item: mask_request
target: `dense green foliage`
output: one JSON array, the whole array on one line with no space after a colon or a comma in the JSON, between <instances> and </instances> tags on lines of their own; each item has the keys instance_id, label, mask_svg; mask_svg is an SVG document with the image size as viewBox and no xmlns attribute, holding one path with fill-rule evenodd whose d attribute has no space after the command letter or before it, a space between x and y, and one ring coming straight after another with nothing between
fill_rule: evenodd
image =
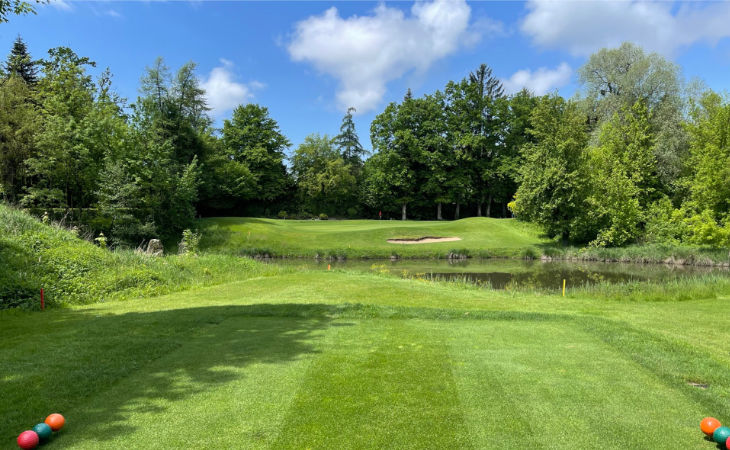
<instances>
[{"instance_id":1,"label":"dense green foliage","mask_svg":"<svg viewBox=\"0 0 730 450\"><path fill-rule=\"evenodd\" d=\"M336 148L336 139L331 139L327 136L311 135L306 137L304 142L298 146L292 158L291 170L298 188L298 199L305 212L318 211L325 214L336 215L342 211L346 211L357 203L357 175L361 165L355 157L347 155ZM355 158L354 166L352 162Z\"/></svg>"},{"instance_id":2,"label":"dense green foliage","mask_svg":"<svg viewBox=\"0 0 730 450\"><path fill-rule=\"evenodd\" d=\"M282 199L290 189L290 181L284 163L285 155L284 150L290 146L288 139L281 133L277 124L268 114L268 110L264 107L252 104L240 106L234 110L232 119L225 121L222 131L222 145L224 154L229 162L237 167L245 167L251 175L251 191L247 197L237 196L239 211L243 206L240 202L244 200L254 200L254 205L260 209ZM215 191L210 197L215 198Z\"/></svg>"},{"instance_id":3,"label":"dense green foliage","mask_svg":"<svg viewBox=\"0 0 730 450\"><path fill-rule=\"evenodd\" d=\"M520 217L545 225L547 232L551 235L569 238L571 229L581 224L577 218L581 206L578 199L584 194L586 181L583 171L583 150L587 141L587 135L582 131L583 119L578 112L575 104L570 103L557 96L550 96L542 99L532 113L530 133L535 140L523 146L525 161L520 172L521 182L517 195L517 200L512 209Z\"/></svg>"},{"instance_id":4,"label":"dense green foliage","mask_svg":"<svg viewBox=\"0 0 730 450\"><path fill-rule=\"evenodd\" d=\"M0 272L0 309L14 307L39 308L40 289L44 288L46 300L49 305L64 305L101 302L113 299L158 295L193 287L219 283L247 276L259 275L271 270L260 266L250 260L219 255L150 257L138 252L127 250L107 251L79 238L75 233L53 225L45 225L25 213L0 205L0 263L3 268Z\"/></svg>"},{"instance_id":5,"label":"dense green foliage","mask_svg":"<svg viewBox=\"0 0 730 450\"><path fill-rule=\"evenodd\" d=\"M517 190L512 208L518 217L543 224L550 235L594 246L619 246L634 242L704 245L719 247L730 247L730 216L728 212L730 193L727 188L729 158L727 136L730 100L709 90L698 97L682 96L678 67L655 54L646 54L636 46L625 44L617 49L604 49L592 56L580 72L586 91L586 98L570 102L575 112L566 119L545 121L548 105L562 100L552 97L543 98L530 116L530 131L536 142L523 146L525 162L521 170L522 182ZM572 153L566 157L558 148L572 145ZM568 134L574 138L565 141Z\"/></svg>"},{"instance_id":6,"label":"dense green foliage","mask_svg":"<svg viewBox=\"0 0 730 450\"><path fill-rule=\"evenodd\" d=\"M218 137L207 112L205 93L200 87L194 63L185 64L173 74L160 58L149 68L141 79L140 96L131 106L113 92L111 73L106 69L95 81L88 71L95 63L63 47L49 50L47 58L37 62L31 59L22 40L18 39L5 65L0 86L0 127L4 138L0 140L0 194L7 203L20 205L39 215L49 212L52 218L68 220L95 234L105 232L114 246L136 246L148 239L160 237L169 241L179 240L182 230L190 227L198 212L257 212L255 207L285 201L292 186L283 161L289 143L265 108L254 105L239 106Z\"/></svg>"},{"instance_id":7,"label":"dense green foliage","mask_svg":"<svg viewBox=\"0 0 730 450\"><path fill-rule=\"evenodd\" d=\"M460 219L463 205L468 207L464 215L507 217L507 203L512 199L517 183L520 158L519 147L530 140L525 126L533 103L532 96L524 90L508 98L504 96L501 84L484 64L460 82L449 82L444 91L414 99L409 92L400 104L392 103L372 121L371 138L376 153L365 163L364 198L371 208L393 214L399 212L402 219L410 217L444 219L444 204L452 211L454 219ZM492 205L501 205L501 211L493 211Z\"/></svg>"}]
</instances>

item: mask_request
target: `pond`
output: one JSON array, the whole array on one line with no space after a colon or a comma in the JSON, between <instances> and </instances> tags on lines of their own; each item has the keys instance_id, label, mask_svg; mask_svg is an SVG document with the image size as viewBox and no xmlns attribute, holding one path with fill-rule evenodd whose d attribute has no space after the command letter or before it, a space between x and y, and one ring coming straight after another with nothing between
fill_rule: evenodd
<instances>
[{"instance_id":1,"label":"pond","mask_svg":"<svg viewBox=\"0 0 730 450\"><path fill-rule=\"evenodd\" d=\"M730 276L730 272L727 268L715 267L645 264L523 260L503 259L473 260L358 260L336 261L294 260L275 260L279 264L314 270L327 270L328 264L333 269L344 269L371 272L386 272L405 277L417 277L436 280L455 280L471 282L495 289L530 288L554 290L560 290L564 279L568 287L577 287L599 283L618 283L636 281L664 281L710 274Z\"/></svg>"}]
</instances>

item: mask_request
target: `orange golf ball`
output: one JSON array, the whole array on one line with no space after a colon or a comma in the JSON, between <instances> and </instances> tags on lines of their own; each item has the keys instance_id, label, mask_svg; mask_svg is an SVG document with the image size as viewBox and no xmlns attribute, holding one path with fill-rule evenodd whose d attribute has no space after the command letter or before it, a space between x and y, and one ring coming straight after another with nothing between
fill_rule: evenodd
<instances>
[{"instance_id":1,"label":"orange golf ball","mask_svg":"<svg viewBox=\"0 0 730 450\"><path fill-rule=\"evenodd\" d=\"M700 427L702 432L708 436L712 436L715 430L722 425L719 420L712 417L705 417L701 422Z\"/></svg>"},{"instance_id":2,"label":"orange golf ball","mask_svg":"<svg viewBox=\"0 0 730 450\"><path fill-rule=\"evenodd\" d=\"M58 431L63 427L65 423L65 419L62 415L57 413L52 413L45 419L45 423L50 426L53 431Z\"/></svg>"}]
</instances>

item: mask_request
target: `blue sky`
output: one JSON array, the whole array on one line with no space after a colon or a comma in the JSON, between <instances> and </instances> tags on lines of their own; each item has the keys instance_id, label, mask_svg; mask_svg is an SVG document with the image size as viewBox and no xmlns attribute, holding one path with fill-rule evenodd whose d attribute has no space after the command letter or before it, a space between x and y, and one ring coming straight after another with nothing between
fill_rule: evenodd
<instances>
[{"instance_id":1,"label":"blue sky","mask_svg":"<svg viewBox=\"0 0 730 450\"><path fill-rule=\"evenodd\" d=\"M12 17L10 23L0 24L0 51L6 55L18 33L25 39L35 59L44 56L49 48L65 45L97 62L99 70L110 67L117 92L134 102L140 78L159 55L173 71L190 59L198 64L198 74L208 93L217 123L228 117L234 104L252 102L265 105L295 146L311 133L336 134L346 106L357 107L356 125L364 145L369 146L369 124L388 102L400 100L409 86L416 96L442 88L450 80L461 79L482 63L488 63L511 91L525 86L539 94L555 90L568 97L578 89L576 71L593 51L628 40L658 52L681 65L685 79L699 77L716 90L730 89L730 2L645 2L630 0L594 1L495 1L431 0L420 2L256 2L172 1L166 2L82 1L56 0L50 5L40 7L36 16Z\"/></svg>"}]
</instances>

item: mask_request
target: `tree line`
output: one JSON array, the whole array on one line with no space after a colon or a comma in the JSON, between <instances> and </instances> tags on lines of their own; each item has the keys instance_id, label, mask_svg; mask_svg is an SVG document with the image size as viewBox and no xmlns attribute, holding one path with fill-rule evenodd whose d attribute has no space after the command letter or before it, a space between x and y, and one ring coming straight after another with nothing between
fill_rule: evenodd
<instances>
[{"instance_id":1,"label":"tree line","mask_svg":"<svg viewBox=\"0 0 730 450\"><path fill-rule=\"evenodd\" d=\"M338 136L313 134L289 154L291 144L265 107L254 104L239 105L219 130L214 127L192 62L172 71L159 58L142 75L138 97L132 104L115 93L108 68L95 78L88 74L95 63L65 47L51 49L43 60L32 60L22 39L18 37L2 69L0 90L0 194L5 201L41 214L48 211L65 214L95 233L104 232L116 245L133 245L152 237L176 238L201 215L258 215L288 217L332 216L437 219L476 216L508 217L512 215L544 225L548 234L576 243L609 246L641 241L730 245L730 144L728 140L730 105L727 98L695 83L681 83L679 67L632 44L596 52L579 72L583 93L567 100L555 94L536 96L525 90L508 96L488 66L482 65L459 81L450 81L442 90L416 98L408 91L402 101L389 104L371 123L372 153L363 148L354 125L352 108L344 115Z\"/></svg>"},{"instance_id":2,"label":"tree line","mask_svg":"<svg viewBox=\"0 0 730 450\"><path fill-rule=\"evenodd\" d=\"M414 207L416 217L442 217L442 205L452 205L453 217L458 219L466 204L469 215L507 216L507 209L519 219L541 224L549 236L571 243L596 246L619 246L631 243L657 243L730 246L730 102L727 96L714 92L697 79L685 84L679 66L654 53L647 53L634 44L624 43L621 47L596 51L579 71L580 92L568 100L555 93L537 97L526 91L506 96L498 79L483 65L459 82L449 82L443 90L415 99L409 91L401 103L392 103L372 122L371 133L375 154L364 163L363 198L372 206L400 207L403 220Z\"/></svg>"}]
</instances>

